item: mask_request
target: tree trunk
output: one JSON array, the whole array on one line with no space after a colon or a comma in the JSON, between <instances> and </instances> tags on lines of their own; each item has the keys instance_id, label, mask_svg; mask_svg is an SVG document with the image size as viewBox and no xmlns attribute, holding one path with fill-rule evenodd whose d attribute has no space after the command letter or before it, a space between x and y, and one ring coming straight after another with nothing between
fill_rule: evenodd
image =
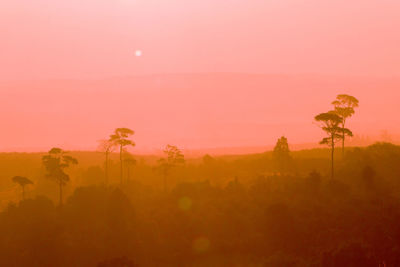
<instances>
[{"instance_id":1,"label":"tree trunk","mask_svg":"<svg viewBox=\"0 0 400 267\"><path fill-rule=\"evenodd\" d=\"M105 186L109 185L108 184L108 158L109 154L108 156L109 152L107 150L106 152L105 167Z\"/></svg>"},{"instance_id":2,"label":"tree trunk","mask_svg":"<svg viewBox=\"0 0 400 267\"><path fill-rule=\"evenodd\" d=\"M344 149L345 145L345 134L344 130L345 126L345 122L343 122L342 127L342 159L344 159L344 155L345 153Z\"/></svg>"},{"instance_id":3,"label":"tree trunk","mask_svg":"<svg viewBox=\"0 0 400 267\"><path fill-rule=\"evenodd\" d=\"M25 193L24 186L22 186L22 200L25 200Z\"/></svg>"},{"instance_id":4,"label":"tree trunk","mask_svg":"<svg viewBox=\"0 0 400 267\"><path fill-rule=\"evenodd\" d=\"M120 182L121 186L123 182L123 168L122 155L122 151L123 147L121 144L120 149Z\"/></svg>"},{"instance_id":5,"label":"tree trunk","mask_svg":"<svg viewBox=\"0 0 400 267\"><path fill-rule=\"evenodd\" d=\"M61 207L63 202L62 189L62 181L60 181L59 186L59 204Z\"/></svg>"},{"instance_id":6,"label":"tree trunk","mask_svg":"<svg viewBox=\"0 0 400 267\"><path fill-rule=\"evenodd\" d=\"M344 147L345 139L345 135L343 132L342 141L342 157L344 160L344 153L345 155Z\"/></svg>"},{"instance_id":7,"label":"tree trunk","mask_svg":"<svg viewBox=\"0 0 400 267\"><path fill-rule=\"evenodd\" d=\"M333 180L334 176L334 146L335 148L334 139L334 135L332 135L331 146L331 177Z\"/></svg>"},{"instance_id":8,"label":"tree trunk","mask_svg":"<svg viewBox=\"0 0 400 267\"><path fill-rule=\"evenodd\" d=\"M163 179L164 177L163 181L164 185L164 191L166 194L167 190L167 175L164 171Z\"/></svg>"}]
</instances>

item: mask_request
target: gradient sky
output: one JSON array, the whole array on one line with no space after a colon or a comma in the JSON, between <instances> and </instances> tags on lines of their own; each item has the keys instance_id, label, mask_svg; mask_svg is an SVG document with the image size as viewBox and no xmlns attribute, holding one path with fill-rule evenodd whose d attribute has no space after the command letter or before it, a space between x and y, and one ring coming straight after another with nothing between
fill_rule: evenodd
<instances>
[{"instance_id":1,"label":"gradient sky","mask_svg":"<svg viewBox=\"0 0 400 267\"><path fill-rule=\"evenodd\" d=\"M400 69L400 2L396 0L258 0L200 1L164 0L74 0L63 1L42 0L1 0L0 5L0 80L2 132L0 150L42 149L54 145L63 145L69 148L94 149L95 141L121 125L137 130L138 148L158 147L169 142L188 147L243 146L272 144L280 134L287 134L295 143L310 142L321 136L312 124L313 115L329 104L337 93L354 93L363 102L358 119L354 117L354 125L361 135L386 129L397 132L398 96ZM256 84L254 76L222 77L153 76L149 74L217 73L288 74L269 82L267 77ZM115 78L147 74L143 81ZM135 50L142 50L142 57L135 56ZM217 85L217 94L212 95ZM249 86L254 89L249 95Z\"/></svg>"},{"instance_id":2,"label":"gradient sky","mask_svg":"<svg viewBox=\"0 0 400 267\"><path fill-rule=\"evenodd\" d=\"M396 0L249 0L209 0L193 1L171 0L77 0L62 1L46 0L1 0L0 5L0 57L3 65L0 78L5 79L40 78L81 78L144 73L215 72L297 73L302 72L356 75L400 75L400 15L400 2ZM139 59L133 56L136 49L143 49L143 57Z\"/></svg>"}]
</instances>

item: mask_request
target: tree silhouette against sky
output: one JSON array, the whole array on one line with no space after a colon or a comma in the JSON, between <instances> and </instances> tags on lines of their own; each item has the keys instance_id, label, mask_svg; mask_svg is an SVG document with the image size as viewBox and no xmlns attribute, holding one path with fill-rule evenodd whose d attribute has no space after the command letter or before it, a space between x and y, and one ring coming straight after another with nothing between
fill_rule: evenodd
<instances>
[{"instance_id":1,"label":"tree silhouette against sky","mask_svg":"<svg viewBox=\"0 0 400 267\"><path fill-rule=\"evenodd\" d=\"M277 169L281 174L289 171L292 159L290 155L290 151L287 138L283 136L282 137L278 139L273 151L273 159Z\"/></svg>"},{"instance_id":2,"label":"tree silhouette against sky","mask_svg":"<svg viewBox=\"0 0 400 267\"><path fill-rule=\"evenodd\" d=\"M355 112L355 108L358 107L359 102L358 99L353 96L348 95L344 94L341 94L336 97L335 101L332 102L332 105L334 105L335 111L342 119L341 127L342 131L341 130L342 138L342 157L344 157L345 137L348 136L348 132L345 131L345 128L346 120L352 116Z\"/></svg>"},{"instance_id":3,"label":"tree silhouette against sky","mask_svg":"<svg viewBox=\"0 0 400 267\"><path fill-rule=\"evenodd\" d=\"M52 148L48 153L48 154L42 157L42 161L45 168L47 172L46 177L55 181L59 186L59 203L61 207L63 200L62 188L70 181L69 175L65 171L69 166L78 164L78 160L70 156L66 154L68 153L59 148Z\"/></svg>"},{"instance_id":4,"label":"tree silhouette against sky","mask_svg":"<svg viewBox=\"0 0 400 267\"><path fill-rule=\"evenodd\" d=\"M128 128L117 128L114 133L115 134L111 135L109 141L114 144L114 145L119 147L120 159L120 183L122 186L123 180L123 151L124 147L129 146L135 146L135 144L132 140L128 139L130 136L134 134L134 131Z\"/></svg>"},{"instance_id":5,"label":"tree silhouette against sky","mask_svg":"<svg viewBox=\"0 0 400 267\"><path fill-rule=\"evenodd\" d=\"M115 144L110 140L103 140L99 141L99 150L105 153L105 166L104 164L105 172L105 184L107 187L109 180L109 159L110 153L112 153L115 147Z\"/></svg>"},{"instance_id":6,"label":"tree silhouette against sky","mask_svg":"<svg viewBox=\"0 0 400 267\"><path fill-rule=\"evenodd\" d=\"M348 129L340 126L343 120L335 111L329 111L329 112L319 114L319 115L315 116L315 120L320 128L325 132L326 132L327 136L321 140L320 144L324 144L331 147L331 178L334 179L334 156L335 144L337 141L342 139L342 133L348 136L352 136L352 132Z\"/></svg>"},{"instance_id":7,"label":"tree silhouette against sky","mask_svg":"<svg viewBox=\"0 0 400 267\"><path fill-rule=\"evenodd\" d=\"M158 167L162 174L163 175L163 179L164 191L167 192L168 187L167 183L167 179L169 175L171 170L175 167L179 165L183 165L185 162L184 156L180 149L178 147L171 145L167 145L163 152L167 156L164 158L162 158L158 160L159 167Z\"/></svg>"}]
</instances>

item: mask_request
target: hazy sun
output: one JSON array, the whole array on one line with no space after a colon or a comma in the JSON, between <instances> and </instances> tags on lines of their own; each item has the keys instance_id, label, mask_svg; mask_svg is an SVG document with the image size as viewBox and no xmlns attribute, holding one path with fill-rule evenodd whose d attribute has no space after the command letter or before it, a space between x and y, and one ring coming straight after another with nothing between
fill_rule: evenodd
<instances>
[{"instance_id":1,"label":"hazy sun","mask_svg":"<svg viewBox=\"0 0 400 267\"><path fill-rule=\"evenodd\" d=\"M140 50L136 50L135 52L135 56L139 57L142 56L142 51Z\"/></svg>"}]
</instances>

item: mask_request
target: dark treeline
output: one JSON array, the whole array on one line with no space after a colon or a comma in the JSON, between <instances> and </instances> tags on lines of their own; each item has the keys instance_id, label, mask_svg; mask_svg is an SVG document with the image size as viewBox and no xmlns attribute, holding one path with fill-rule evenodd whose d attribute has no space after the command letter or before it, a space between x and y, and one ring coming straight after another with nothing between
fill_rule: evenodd
<instances>
[{"instance_id":1,"label":"dark treeline","mask_svg":"<svg viewBox=\"0 0 400 267\"><path fill-rule=\"evenodd\" d=\"M94 153L70 153L79 160L79 164L70 168L71 181L65 186L65 201L61 207L58 203L58 189L54 182L45 177L46 170L42 165L42 154L1 154L1 166L6 174L20 172L34 182L25 186L25 199L8 205L0 215L0 266L380 266L400 266L400 250L400 147L385 142L364 148L347 148L344 159L337 160L335 179L330 178L330 159L328 149L290 152L285 138L280 138L274 151L256 155L223 157L206 156L191 160L170 170L168 190L163 187L163 172L158 170L160 163L154 158L138 159L129 176L125 171L122 186L120 182L119 155L111 154L109 186L104 186L104 167L99 155ZM17 198L22 199L20 186L16 185ZM18 170L23 162L26 168Z\"/></svg>"}]
</instances>

